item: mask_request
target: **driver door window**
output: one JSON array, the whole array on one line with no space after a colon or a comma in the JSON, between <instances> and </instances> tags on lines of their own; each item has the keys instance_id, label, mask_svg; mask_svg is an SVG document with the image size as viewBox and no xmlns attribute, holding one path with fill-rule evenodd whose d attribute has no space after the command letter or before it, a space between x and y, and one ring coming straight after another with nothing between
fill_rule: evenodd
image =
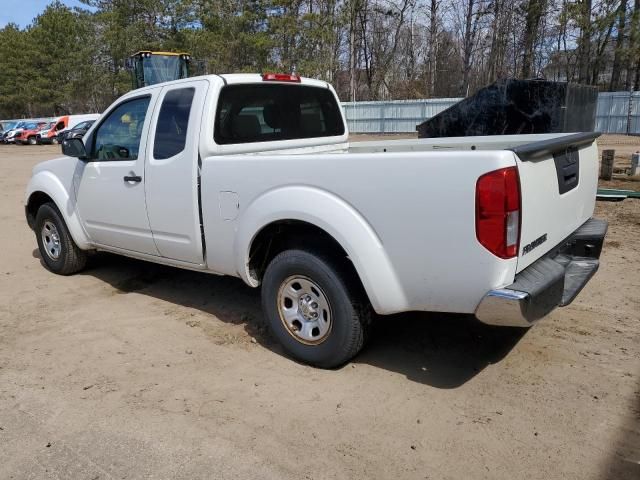
<instances>
[{"instance_id":1,"label":"driver door window","mask_svg":"<svg viewBox=\"0 0 640 480\"><path fill-rule=\"evenodd\" d=\"M99 161L136 160L139 152L142 130L150 101L150 97L142 97L125 102L116 107L96 130L92 152L92 158Z\"/></svg>"}]
</instances>

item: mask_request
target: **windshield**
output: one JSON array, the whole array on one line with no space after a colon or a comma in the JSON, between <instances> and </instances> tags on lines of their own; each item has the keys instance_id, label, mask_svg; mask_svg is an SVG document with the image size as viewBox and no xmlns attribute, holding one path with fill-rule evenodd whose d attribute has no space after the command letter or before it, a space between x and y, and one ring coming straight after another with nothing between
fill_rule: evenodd
<instances>
[{"instance_id":1,"label":"windshield","mask_svg":"<svg viewBox=\"0 0 640 480\"><path fill-rule=\"evenodd\" d=\"M92 121L83 121L85 122L81 122L74 126L73 129L86 129L94 122Z\"/></svg>"},{"instance_id":2,"label":"windshield","mask_svg":"<svg viewBox=\"0 0 640 480\"><path fill-rule=\"evenodd\" d=\"M187 77L186 70L186 63L176 55L172 56L164 55L152 55L152 57L143 57L144 79L146 85L151 85L159 83Z\"/></svg>"},{"instance_id":3,"label":"windshield","mask_svg":"<svg viewBox=\"0 0 640 480\"><path fill-rule=\"evenodd\" d=\"M7 130L14 129L17 124L17 122L4 122L3 125L4 129Z\"/></svg>"}]
</instances>

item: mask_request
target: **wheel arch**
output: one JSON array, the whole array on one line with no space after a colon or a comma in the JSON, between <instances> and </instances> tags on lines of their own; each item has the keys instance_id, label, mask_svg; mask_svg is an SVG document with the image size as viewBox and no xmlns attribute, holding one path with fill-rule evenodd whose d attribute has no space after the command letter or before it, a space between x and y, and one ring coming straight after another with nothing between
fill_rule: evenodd
<instances>
[{"instance_id":1,"label":"wheel arch","mask_svg":"<svg viewBox=\"0 0 640 480\"><path fill-rule=\"evenodd\" d=\"M62 216L74 241L79 248L86 250L91 248L90 242L82 226L75 207L75 203L71 198L67 191L57 178L49 172L43 171L33 176L28 185L24 203L26 219L29 226L33 229L37 212L41 205L50 202L54 204Z\"/></svg>"},{"instance_id":2,"label":"wheel arch","mask_svg":"<svg viewBox=\"0 0 640 480\"><path fill-rule=\"evenodd\" d=\"M280 235L277 241L280 247L289 245L300 237L315 237L314 248L321 246L334 253L349 259L375 311L382 314L393 313L406 310L408 302L395 271L377 234L359 212L345 201L333 194L313 187L295 186L270 191L255 199L246 209L240 218L236 238L235 251L237 272L245 282L254 287L260 285L261 273L266 266L264 260L270 258L268 253L264 256L257 254L265 243Z\"/></svg>"},{"instance_id":3,"label":"wheel arch","mask_svg":"<svg viewBox=\"0 0 640 480\"><path fill-rule=\"evenodd\" d=\"M306 249L323 253L336 259L348 259L348 254L344 249L329 233L313 224L305 221L290 219L282 219L270 223L262 227L252 239L249 249L249 254L247 263L250 277L260 282L269 263L273 258L283 251L295 248Z\"/></svg>"}]
</instances>

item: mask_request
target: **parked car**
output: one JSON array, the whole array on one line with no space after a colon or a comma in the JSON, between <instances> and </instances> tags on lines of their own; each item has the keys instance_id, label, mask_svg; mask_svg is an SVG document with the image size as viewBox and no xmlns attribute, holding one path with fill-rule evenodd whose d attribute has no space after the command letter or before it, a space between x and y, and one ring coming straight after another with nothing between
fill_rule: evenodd
<instances>
[{"instance_id":1,"label":"parked car","mask_svg":"<svg viewBox=\"0 0 640 480\"><path fill-rule=\"evenodd\" d=\"M14 143L23 145L28 144L32 145L36 145L38 140L38 135L41 130L45 127L51 125L46 122L31 122L24 125L22 129L16 132L13 138Z\"/></svg>"},{"instance_id":2,"label":"parked car","mask_svg":"<svg viewBox=\"0 0 640 480\"><path fill-rule=\"evenodd\" d=\"M15 125L19 122L16 120L3 120L5 121L0 121L0 136L1 136L8 131L15 127Z\"/></svg>"},{"instance_id":3,"label":"parked car","mask_svg":"<svg viewBox=\"0 0 640 480\"><path fill-rule=\"evenodd\" d=\"M97 114L84 114L82 115L66 115L58 117L53 120L54 126L45 133L40 135L38 139L38 143L47 144L58 144L61 140L61 134L76 126L79 123L89 119L95 119L100 116Z\"/></svg>"},{"instance_id":4,"label":"parked car","mask_svg":"<svg viewBox=\"0 0 640 480\"><path fill-rule=\"evenodd\" d=\"M53 272L66 276L84 269L89 250L100 250L192 270L239 277L249 286L262 288L262 310L273 335L293 358L321 367L334 367L351 359L364 345L374 312L383 315L409 311L468 312L487 324L528 327L556 308L570 303L597 270L607 223L593 218L598 177L597 133L519 135L380 141L349 144L346 122L335 92L326 82L280 74L200 76L132 91L116 101L81 139L71 138L62 142L63 157L36 165L25 195L26 219L35 234L43 264Z\"/></svg>"},{"instance_id":5,"label":"parked car","mask_svg":"<svg viewBox=\"0 0 640 480\"><path fill-rule=\"evenodd\" d=\"M5 122L0 122L0 143L4 143L4 138L8 131L15 127L16 123L18 122L7 121L3 121Z\"/></svg>"},{"instance_id":6,"label":"parked car","mask_svg":"<svg viewBox=\"0 0 640 480\"><path fill-rule=\"evenodd\" d=\"M28 124L28 121L20 121L15 123L11 129L5 131L2 138L2 142L6 144L11 143L15 143L15 135L23 130L24 126Z\"/></svg>"},{"instance_id":7,"label":"parked car","mask_svg":"<svg viewBox=\"0 0 640 480\"><path fill-rule=\"evenodd\" d=\"M95 120L89 120L78 123L74 128L62 132L57 134L57 142L61 144L64 139L73 138L82 138L84 135L95 122Z\"/></svg>"}]
</instances>

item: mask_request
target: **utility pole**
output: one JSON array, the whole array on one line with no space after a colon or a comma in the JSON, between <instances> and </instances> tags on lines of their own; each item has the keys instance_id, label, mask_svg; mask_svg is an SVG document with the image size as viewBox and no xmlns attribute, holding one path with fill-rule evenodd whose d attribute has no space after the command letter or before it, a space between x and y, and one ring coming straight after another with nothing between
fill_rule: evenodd
<instances>
[{"instance_id":1,"label":"utility pole","mask_svg":"<svg viewBox=\"0 0 640 480\"><path fill-rule=\"evenodd\" d=\"M633 82L630 86L629 95L628 109L627 118L627 135L631 135L631 122L633 103L634 91L634 87Z\"/></svg>"}]
</instances>

